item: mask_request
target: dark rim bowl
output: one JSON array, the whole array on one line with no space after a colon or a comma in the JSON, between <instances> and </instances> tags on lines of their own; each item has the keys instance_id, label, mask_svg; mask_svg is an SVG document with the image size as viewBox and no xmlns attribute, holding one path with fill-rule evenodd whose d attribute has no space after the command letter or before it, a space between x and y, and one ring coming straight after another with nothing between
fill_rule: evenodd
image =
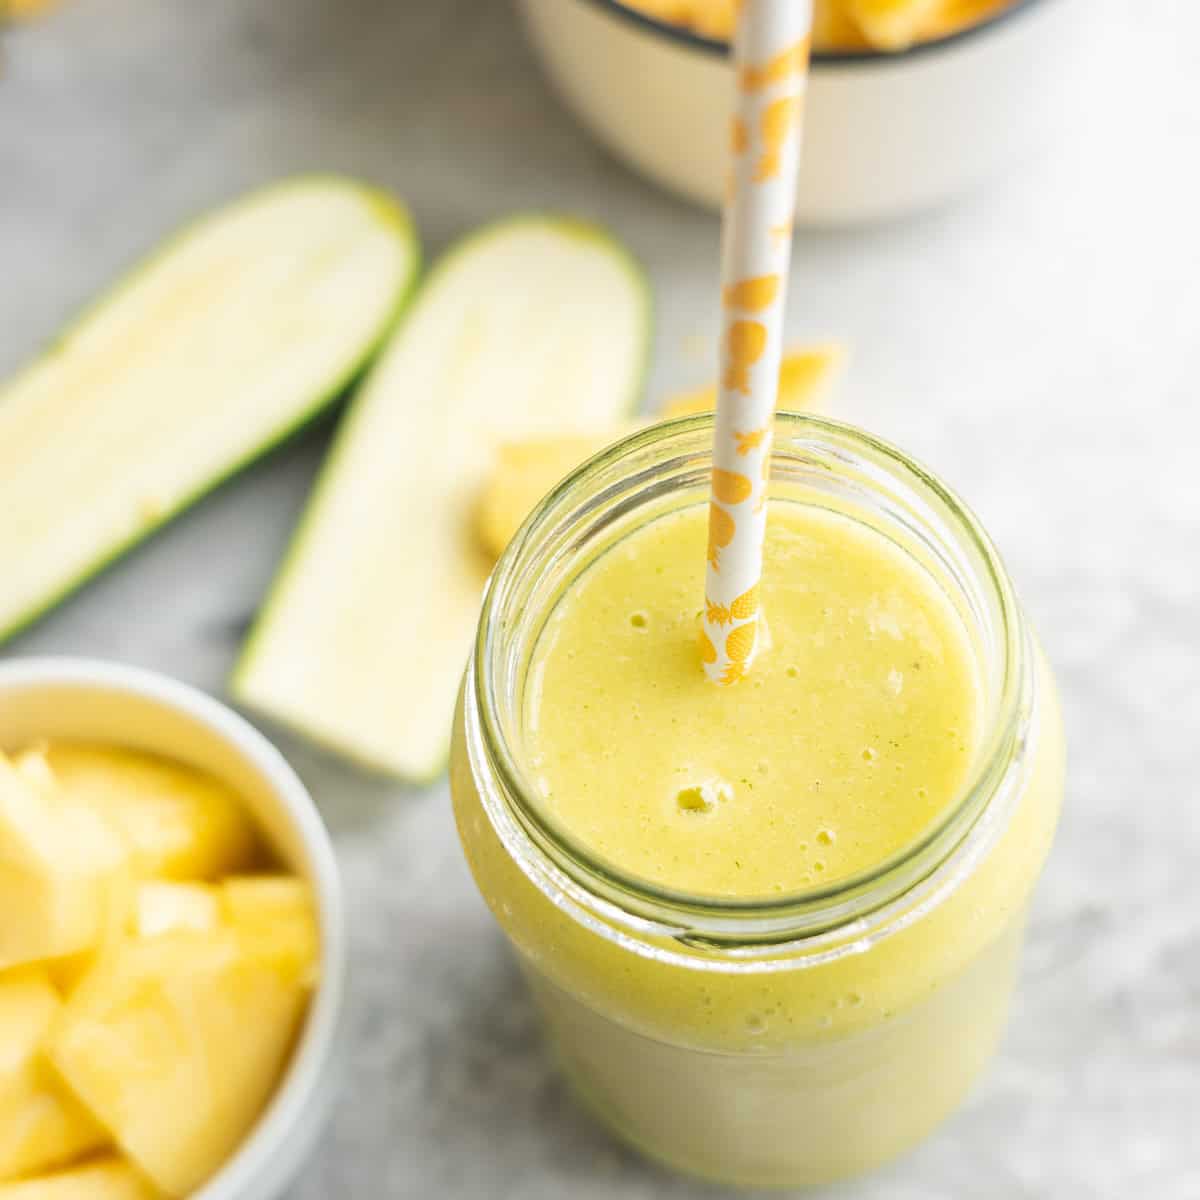
<instances>
[{"instance_id":1,"label":"dark rim bowl","mask_svg":"<svg viewBox=\"0 0 1200 1200\"><path fill-rule=\"evenodd\" d=\"M877 65L909 62L915 58L938 53L978 37L1042 4L1048 0L1012 0L1006 5L979 22L942 37L916 43L906 49L894 51L861 49L813 52L812 59L813 66L865 64ZM728 41L706 37L681 26L657 19L628 6L623 0L585 0L617 17L683 46L714 56L728 56L731 47Z\"/></svg>"}]
</instances>

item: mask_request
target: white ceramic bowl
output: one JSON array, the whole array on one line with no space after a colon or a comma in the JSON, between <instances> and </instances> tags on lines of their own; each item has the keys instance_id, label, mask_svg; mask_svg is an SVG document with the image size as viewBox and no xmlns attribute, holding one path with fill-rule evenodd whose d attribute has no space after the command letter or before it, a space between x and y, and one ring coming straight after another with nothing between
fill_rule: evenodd
<instances>
[{"instance_id":1,"label":"white ceramic bowl","mask_svg":"<svg viewBox=\"0 0 1200 1200\"><path fill-rule=\"evenodd\" d=\"M235 1154L191 1200L275 1200L296 1175L329 1113L337 1081L336 1066L346 974L346 937L338 871L328 834L306 789L278 751L245 720L208 696L171 679L146 671L83 658L14 659L0 664L0 747L11 748L42 737L110 742L165 755L210 772L242 795L261 831L282 862L310 882L316 901L322 939L322 974L293 1056L270 1104Z\"/></svg>"},{"instance_id":2,"label":"white ceramic bowl","mask_svg":"<svg viewBox=\"0 0 1200 1200\"><path fill-rule=\"evenodd\" d=\"M1087 50L1099 0L1016 0L993 17L960 33L895 54L864 52L815 54L811 65L797 221L811 226L886 219L935 205L982 181L1048 140L1080 106L1075 102L1087 93ZM666 188L710 207L720 206L727 160L727 130L734 92L727 45L638 14L616 0L520 0L529 35L554 86L581 121L619 157Z\"/></svg>"}]
</instances>

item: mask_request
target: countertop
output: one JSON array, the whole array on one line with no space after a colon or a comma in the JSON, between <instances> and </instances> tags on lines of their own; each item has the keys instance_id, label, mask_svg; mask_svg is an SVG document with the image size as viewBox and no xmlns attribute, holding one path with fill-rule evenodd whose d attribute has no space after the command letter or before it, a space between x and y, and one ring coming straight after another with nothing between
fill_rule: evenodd
<instances>
[{"instance_id":1,"label":"countertop","mask_svg":"<svg viewBox=\"0 0 1200 1200\"><path fill-rule=\"evenodd\" d=\"M869 231L807 234L797 240L789 319L792 334L846 338L853 356L835 411L902 443L968 496L1001 547L1060 678L1071 750L1066 813L1034 912L1018 1003L1000 1058L963 1110L918 1151L876 1176L828 1192L841 1200L1192 1200L1200 1199L1200 814L1195 757L1200 735L1200 239L1200 9L1181 0L1145 0L1113 12L1118 34L1085 122L1070 141L947 211ZM430 255L485 218L522 208L566 208L611 224L649 265L660 313L650 394L712 375L717 221L658 192L598 150L561 109L541 78L509 5L493 0L77 0L4 38L0 55L0 371L12 370L116 271L192 214L250 185L293 171L325 167L363 175L398 190L413 208ZM291 1200L349 1197L701 1197L720 1193L661 1172L617 1146L574 1106L547 1060L528 998L461 861L443 782L419 791L367 779L294 739L280 738L332 826L349 893L353 967L349 1081L334 1120ZM3 651L4 656L81 652L156 667L218 694L328 442L322 427L237 479Z\"/></svg>"}]
</instances>

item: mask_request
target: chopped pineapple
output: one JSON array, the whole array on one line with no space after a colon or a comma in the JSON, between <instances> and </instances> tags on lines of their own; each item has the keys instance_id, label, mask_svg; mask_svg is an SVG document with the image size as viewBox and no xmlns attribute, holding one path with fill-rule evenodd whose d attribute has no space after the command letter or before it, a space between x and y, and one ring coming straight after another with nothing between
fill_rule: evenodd
<instances>
[{"instance_id":1,"label":"chopped pineapple","mask_svg":"<svg viewBox=\"0 0 1200 1200\"><path fill-rule=\"evenodd\" d=\"M188 1195L215 1171L248 1134L283 1070L319 970L320 943L314 898L306 881L282 874L228 876L258 860L257 837L238 799L216 781L164 760L115 748L50 744L30 747L11 762L0 753L0 968L0 1020L0 1182L0 1200L148 1200L161 1194ZM114 1144L133 1161L111 1156L66 1170L69 1164Z\"/></svg>"},{"instance_id":2,"label":"chopped pineapple","mask_svg":"<svg viewBox=\"0 0 1200 1200\"><path fill-rule=\"evenodd\" d=\"M227 877L220 885L220 908L224 919L243 939L255 939L266 951L289 961L306 986L315 986L319 965L319 934L311 889L306 881L289 875Z\"/></svg>"},{"instance_id":3,"label":"chopped pineapple","mask_svg":"<svg viewBox=\"0 0 1200 1200\"><path fill-rule=\"evenodd\" d=\"M311 890L306 881L294 875L278 874L231 876L221 882L221 911L226 920L236 924L260 924L269 925L279 918L290 919L298 915L309 921L313 920L313 899Z\"/></svg>"},{"instance_id":4,"label":"chopped pineapple","mask_svg":"<svg viewBox=\"0 0 1200 1200\"><path fill-rule=\"evenodd\" d=\"M95 961L99 942L96 947L60 958L46 961L44 965L50 979L60 996L67 998ZM125 917L126 923L130 918L130 913L126 910Z\"/></svg>"},{"instance_id":5,"label":"chopped pineapple","mask_svg":"<svg viewBox=\"0 0 1200 1200\"><path fill-rule=\"evenodd\" d=\"M843 349L834 343L789 352L781 359L776 406L778 410L802 412L819 410L844 357ZM711 411L716 407L716 386L710 386L693 392L680 394L667 400L662 409L662 417L671 418Z\"/></svg>"},{"instance_id":6,"label":"chopped pineapple","mask_svg":"<svg viewBox=\"0 0 1200 1200\"><path fill-rule=\"evenodd\" d=\"M493 470L477 507L477 532L483 548L495 558L501 554L528 514L552 487L587 458L613 442L645 425L644 421L594 434L545 435L499 446ZM844 355L840 346L829 343L787 353L781 361L777 408L789 411L810 411L819 408ZM711 411L717 402L715 385L670 398L663 407L661 417L670 418Z\"/></svg>"},{"instance_id":7,"label":"chopped pineapple","mask_svg":"<svg viewBox=\"0 0 1200 1200\"><path fill-rule=\"evenodd\" d=\"M93 811L62 799L51 790L31 781L27 770L19 771L0 753L0 968L73 954L93 947L123 911L127 898L126 858L120 841Z\"/></svg>"},{"instance_id":8,"label":"chopped pineapple","mask_svg":"<svg viewBox=\"0 0 1200 1200\"><path fill-rule=\"evenodd\" d=\"M631 425L591 434L547 435L520 441L504 443L497 447L493 469L478 503L477 531L483 546L491 556L498 557L526 517L548 491L578 465L636 426Z\"/></svg>"},{"instance_id":9,"label":"chopped pineapple","mask_svg":"<svg viewBox=\"0 0 1200 1200\"><path fill-rule=\"evenodd\" d=\"M861 50L869 48L870 44L854 21L845 11L840 0L817 0L813 7L812 48L817 51L838 50Z\"/></svg>"},{"instance_id":10,"label":"chopped pineapple","mask_svg":"<svg viewBox=\"0 0 1200 1200\"><path fill-rule=\"evenodd\" d=\"M13 758L12 765L17 773L27 784L44 796L57 796L59 792L58 783L46 759L46 743L40 743L36 746L26 749Z\"/></svg>"},{"instance_id":11,"label":"chopped pineapple","mask_svg":"<svg viewBox=\"0 0 1200 1200\"><path fill-rule=\"evenodd\" d=\"M158 1200L161 1194L128 1163L119 1157L109 1156L54 1174L0 1185L0 1200Z\"/></svg>"},{"instance_id":12,"label":"chopped pineapple","mask_svg":"<svg viewBox=\"0 0 1200 1200\"><path fill-rule=\"evenodd\" d=\"M45 970L38 968L19 968L0 975L0 1181L49 1170L106 1145L106 1133L74 1099L45 1062L41 1050L42 1038L63 1005ZM0 1197L8 1192L0 1185Z\"/></svg>"},{"instance_id":13,"label":"chopped pineapple","mask_svg":"<svg viewBox=\"0 0 1200 1200\"><path fill-rule=\"evenodd\" d=\"M75 988L115 939L129 935L142 938L153 937L177 930L207 931L217 927L222 919L217 893L213 885L150 880L133 886L132 895L123 922L107 929L96 946L81 953L48 962L46 966L49 976L61 995L69 998Z\"/></svg>"},{"instance_id":14,"label":"chopped pineapple","mask_svg":"<svg viewBox=\"0 0 1200 1200\"><path fill-rule=\"evenodd\" d=\"M839 343L829 343L787 353L781 359L776 408L783 411L802 412L821 411L831 388L843 367L845 359L845 348Z\"/></svg>"},{"instance_id":15,"label":"chopped pineapple","mask_svg":"<svg viewBox=\"0 0 1200 1200\"><path fill-rule=\"evenodd\" d=\"M132 931L139 937L148 938L179 930L202 932L214 929L220 922L221 914L217 893L213 887L202 884L150 881L139 885L135 894L132 918Z\"/></svg>"},{"instance_id":16,"label":"chopped pineapple","mask_svg":"<svg viewBox=\"0 0 1200 1200\"><path fill-rule=\"evenodd\" d=\"M890 50L904 49L922 39L939 14L944 0L845 0L845 9L871 44L881 49Z\"/></svg>"},{"instance_id":17,"label":"chopped pineapple","mask_svg":"<svg viewBox=\"0 0 1200 1200\"><path fill-rule=\"evenodd\" d=\"M208 880L245 868L255 855L256 839L252 823L238 797L219 781L185 766L146 754L112 747L54 743L45 750L46 758L65 795L98 811L120 834L127 845L135 877Z\"/></svg>"},{"instance_id":18,"label":"chopped pineapple","mask_svg":"<svg viewBox=\"0 0 1200 1200\"><path fill-rule=\"evenodd\" d=\"M818 51L839 51L871 48L887 51L901 50L917 42L935 39L982 22L1013 1L1009 0L815 0L813 8L812 45ZM722 40L732 39L736 22L737 0L624 0L629 5L658 20L685 26L704 36Z\"/></svg>"},{"instance_id":19,"label":"chopped pineapple","mask_svg":"<svg viewBox=\"0 0 1200 1200\"><path fill-rule=\"evenodd\" d=\"M107 948L73 993L51 1031L46 1050L56 1068L132 1161L169 1195L186 1196L214 1172L243 1139L269 1099L284 1066L305 1009L314 962L297 955L291 938L267 939L224 927L209 932L175 931L151 938L126 940ZM315 957L316 935L309 942Z\"/></svg>"}]
</instances>

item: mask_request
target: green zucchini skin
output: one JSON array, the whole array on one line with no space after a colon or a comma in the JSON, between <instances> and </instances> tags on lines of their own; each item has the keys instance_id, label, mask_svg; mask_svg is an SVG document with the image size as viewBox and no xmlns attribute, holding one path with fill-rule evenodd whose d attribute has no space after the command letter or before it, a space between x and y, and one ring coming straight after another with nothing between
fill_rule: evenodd
<instances>
[{"instance_id":1,"label":"green zucchini skin","mask_svg":"<svg viewBox=\"0 0 1200 1200\"><path fill-rule=\"evenodd\" d=\"M275 711L254 694L253 679L263 645L294 575L302 570L304 556L331 489L337 486L348 454L352 452L364 410L359 399L370 389L374 372L385 367L390 347L384 347L361 383L338 427L338 432L277 573L243 645L229 683L230 695L242 706L371 773L400 778L417 786L433 783L445 770L449 752L451 712L446 712L445 737L421 766L410 765L404 770L336 736ZM637 350L637 363L627 391L616 401L612 417L632 415L639 405L650 360L654 327L653 294L648 275L639 260L612 233L600 225L568 215L530 211L501 218L459 238L442 255L425 276L402 321L391 334L394 339L402 338L424 300L466 255L525 226L549 228L600 248L620 267L637 302L640 334Z\"/></svg>"},{"instance_id":2,"label":"green zucchini skin","mask_svg":"<svg viewBox=\"0 0 1200 1200\"><path fill-rule=\"evenodd\" d=\"M219 220L251 205L283 200L316 189L353 196L368 208L379 228L388 232L404 260L388 299L367 334L349 347L341 364L295 402L287 419L244 447L223 466L180 494L166 509L104 545L75 570L64 572L62 579L26 609L11 615L4 613L3 588L0 583L0 644L29 628L98 575L106 571L204 497L304 431L353 388L403 312L414 291L421 264L421 251L415 226L404 204L388 193L352 179L333 175L302 175L265 185L194 219L169 236L83 309L50 342L47 349L0 386L0 417L5 404L40 367L72 353L75 338L86 333L91 322L101 317L109 304L122 298L150 273L169 263L172 255L185 248L193 236L213 228ZM0 444L0 473L3 469L3 448Z\"/></svg>"}]
</instances>

